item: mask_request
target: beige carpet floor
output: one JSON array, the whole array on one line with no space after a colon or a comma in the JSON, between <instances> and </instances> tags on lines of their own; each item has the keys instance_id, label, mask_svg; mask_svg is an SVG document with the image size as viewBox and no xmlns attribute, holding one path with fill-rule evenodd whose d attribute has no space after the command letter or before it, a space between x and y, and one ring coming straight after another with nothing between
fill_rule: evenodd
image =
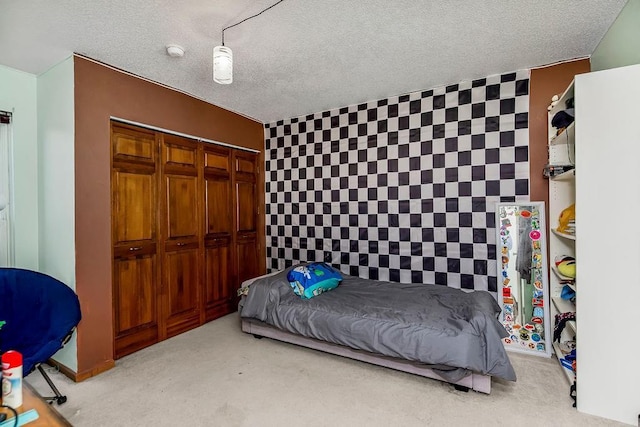
<instances>
[{"instance_id":1,"label":"beige carpet floor","mask_svg":"<svg viewBox=\"0 0 640 427\"><path fill-rule=\"evenodd\" d=\"M59 373L52 372L52 377L62 392L67 394L68 402L57 408L74 426L408 426L612 426L621 424L577 412L571 405L567 383L556 360L510 353L519 380L515 383L494 380L492 394L456 391L448 384L267 339L258 340L240 331L238 314L234 313L116 361L116 368L81 383L74 383ZM38 372L28 375L27 380L42 394L50 394L46 384Z\"/></svg>"}]
</instances>

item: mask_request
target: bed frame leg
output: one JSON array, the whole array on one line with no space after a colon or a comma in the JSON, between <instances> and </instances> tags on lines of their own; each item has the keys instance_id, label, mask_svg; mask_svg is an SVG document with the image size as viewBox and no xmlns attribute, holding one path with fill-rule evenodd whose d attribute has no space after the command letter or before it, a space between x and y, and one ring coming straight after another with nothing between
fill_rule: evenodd
<instances>
[{"instance_id":1,"label":"bed frame leg","mask_svg":"<svg viewBox=\"0 0 640 427\"><path fill-rule=\"evenodd\" d=\"M468 387L456 384L453 384L455 390L465 392L469 392L470 388Z\"/></svg>"},{"instance_id":2,"label":"bed frame leg","mask_svg":"<svg viewBox=\"0 0 640 427\"><path fill-rule=\"evenodd\" d=\"M263 336L255 334L252 334L254 338L259 339L265 338Z\"/></svg>"}]
</instances>

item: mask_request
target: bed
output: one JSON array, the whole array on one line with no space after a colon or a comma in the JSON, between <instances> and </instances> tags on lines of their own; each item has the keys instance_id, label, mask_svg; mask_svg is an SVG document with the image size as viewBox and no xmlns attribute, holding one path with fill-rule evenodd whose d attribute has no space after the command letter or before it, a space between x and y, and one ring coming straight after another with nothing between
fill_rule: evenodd
<instances>
[{"instance_id":1,"label":"bed","mask_svg":"<svg viewBox=\"0 0 640 427\"><path fill-rule=\"evenodd\" d=\"M458 389L491 393L491 376L515 382L516 376L501 340L507 333L497 319L500 309L492 296L487 292L480 291L468 292L443 286L424 284L405 284L371 280L345 275L337 288L309 299L303 299L294 293L287 279L288 269L243 282L240 292L242 296L239 309L243 331L258 337L267 337L451 383Z\"/></svg>"}]
</instances>

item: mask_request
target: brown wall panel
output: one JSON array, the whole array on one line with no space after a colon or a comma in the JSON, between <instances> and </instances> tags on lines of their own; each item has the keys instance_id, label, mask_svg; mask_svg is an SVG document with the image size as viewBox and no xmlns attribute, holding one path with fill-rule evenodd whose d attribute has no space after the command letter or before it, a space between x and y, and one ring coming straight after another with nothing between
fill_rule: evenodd
<instances>
[{"instance_id":1,"label":"brown wall panel","mask_svg":"<svg viewBox=\"0 0 640 427\"><path fill-rule=\"evenodd\" d=\"M165 87L152 83L76 55L74 59L75 100L75 155L76 289L82 306L83 318L78 328L78 377L85 378L107 366L113 366L113 342L111 245L110 142L110 120L112 116L238 146L259 150L259 165L264 164L264 137L261 123ZM258 240L261 244L259 271L264 271L264 208L261 209ZM264 207L264 192L259 190L257 204ZM258 188L264 188L264 177L261 172Z\"/></svg>"},{"instance_id":2,"label":"brown wall panel","mask_svg":"<svg viewBox=\"0 0 640 427\"><path fill-rule=\"evenodd\" d=\"M548 180L543 177L543 169L548 159L547 145L548 141L548 112L547 108L550 104L553 95L561 95L577 74L590 72L590 63L588 59L580 59L574 61L559 63L540 68L532 69L530 79L529 143L530 163L530 200L535 201L543 201L548 204Z\"/></svg>"},{"instance_id":3,"label":"brown wall panel","mask_svg":"<svg viewBox=\"0 0 640 427\"><path fill-rule=\"evenodd\" d=\"M552 96L562 94L576 75L590 72L590 59L580 59L572 61L555 64L531 70L530 83L529 137L530 169L530 201L545 201L545 215L547 227L547 236L549 232L549 224L553 221L549 218L548 201L549 190L548 179L543 177L543 170L548 160L548 112L547 108L550 104ZM549 254L547 246L547 259Z\"/></svg>"}]
</instances>

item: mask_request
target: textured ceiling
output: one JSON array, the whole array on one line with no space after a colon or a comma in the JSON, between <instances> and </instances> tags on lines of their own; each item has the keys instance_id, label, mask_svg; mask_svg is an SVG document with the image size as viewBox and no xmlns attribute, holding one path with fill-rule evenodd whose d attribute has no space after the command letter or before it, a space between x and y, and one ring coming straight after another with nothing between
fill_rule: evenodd
<instances>
[{"instance_id":1,"label":"textured ceiling","mask_svg":"<svg viewBox=\"0 0 640 427\"><path fill-rule=\"evenodd\" d=\"M178 89L215 104L265 122L292 117L471 79L590 55L625 4L627 0L466 0L360 0L286 0L263 14L225 32L225 43L234 52L234 82L230 85L217 85L212 80L212 48L221 42L221 30L273 4L276 0L121 0L101 1L79 0L0 0L0 64L34 74L40 74L75 52ZM166 55L165 46L172 43L184 46L184 58L173 58Z\"/></svg>"}]
</instances>

